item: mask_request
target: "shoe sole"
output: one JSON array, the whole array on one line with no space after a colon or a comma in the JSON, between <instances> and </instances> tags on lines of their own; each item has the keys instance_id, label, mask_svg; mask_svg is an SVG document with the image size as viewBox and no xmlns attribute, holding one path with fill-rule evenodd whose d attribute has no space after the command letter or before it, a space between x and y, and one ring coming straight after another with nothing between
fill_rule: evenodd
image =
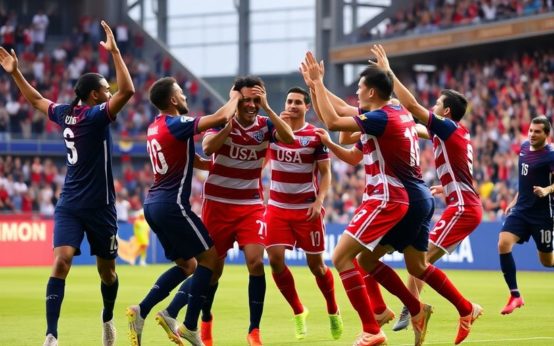
<instances>
[{"instance_id":1,"label":"shoe sole","mask_svg":"<svg viewBox=\"0 0 554 346\"><path fill-rule=\"evenodd\" d=\"M129 308L126 311L128 322L129 329L128 334L131 345L132 346L141 346L136 329L134 327L134 323L137 317L137 311Z\"/></svg>"},{"instance_id":2,"label":"shoe sole","mask_svg":"<svg viewBox=\"0 0 554 346\"><path fill-rule=\"evenodd\" d=\"M171 329L167 323L164 318L159 315L156 315L155 319L158 324L162 327L171 341L180 346L185 346L180 336L175 334L175 332L171 330Z\"/></svg>"}]
</instances>

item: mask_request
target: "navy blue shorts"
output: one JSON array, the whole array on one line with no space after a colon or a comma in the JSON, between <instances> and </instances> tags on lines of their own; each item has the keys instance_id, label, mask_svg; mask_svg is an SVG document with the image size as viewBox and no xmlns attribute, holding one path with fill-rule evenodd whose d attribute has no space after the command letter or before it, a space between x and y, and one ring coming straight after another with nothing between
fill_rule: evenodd
<instances>
[{"instance_id":1,"label":"navy blue shorts","mask_svg":"<svg viewBox=\"0 0 554 346\"><path fill-rule=\"evenodd\" d=\"M434 211L434 198L427 198L429 199L420 200L410 204L407 212L400 222L395 225L381 240L379 244L391 246L397 251L402 252L409 245L420 251L428 251L428 245L431 221Z\"/></svg>"},{"instance_id":2,"label":"navy blue shorts","mask_svg":"<svg viewBox=\"0 0 554 346\"><path fill-rule=\"evenodd\" d=\"M182 209L175 203L152 203L144 205L144 211L145 217L150 227L157 236L165 252L165 257L172 261L179 259L189 259L207 250L213 246L213 242L209 235L207 230L199 217L189 209Z\"/></svg>"},{"instance_id":3,"label":"navy blue shorts","mask_svg":"<svg viewBox=\"0 0 554 346\"><path fill-rule=\"evenodd\" d=\"M511 233L521 238L518 242L520 245L530 240L531 235L535 242L537 250L541 252L549 253L553 251L553 219L549 212L537 215L537 213L531 213L514 209L512 209L503 224L502 231Z\"/></svg>"},{"instance_id":4,"label":"navy blue shorts","mask_svg":"<svg viewBox=\"0 0 554 346\"><path fill-rule=\"evenodd\" d=\"M116 237L118 228L116 210L114 205L108 205L99 208L81 209L73 209L62 206L57 206L54 215L54 237L53 241L54 247L69 246L76 248L76 256L81 254L80 246L85 234L90 245L90 254L105 259L115 259L117 256L118 243Z\"/></svg>"}]
</instances>

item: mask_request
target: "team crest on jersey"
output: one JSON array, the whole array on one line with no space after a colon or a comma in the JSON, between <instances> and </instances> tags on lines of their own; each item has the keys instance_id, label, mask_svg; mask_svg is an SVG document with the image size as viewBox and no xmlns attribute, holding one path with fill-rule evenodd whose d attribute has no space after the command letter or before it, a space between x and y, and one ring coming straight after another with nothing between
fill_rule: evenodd
<instances>
[{"instance_id":1,"label":"team crest on jersey","mask_svg":"<svg viewBox=\"0 0 554 346\"><path fill-rule=\"evenodd\" d=\"M262 142L264 138L264 134L263 131L259 130L261 131L257 131L249 134L254 139L259 143L261 143Z\"/></svg>"},{"instance_id":2,"label":"team crest on jersey","mask_svg":"<svg viewBox=\"0 0 554 346\"><path fill-rule=\"evenodd\" d=\"M367 119L367 118L364 114L360 114L359 116L358 114L359 119L363 121Z\"/></svg>"},{"instance_id":3,"label":"team crest on jersey","mask_svg":"<svg viewBox=\"0 0 554 346\"><path fill-rule=\"evenodd\" d=\"M301 137L297 137L299 141L300 144L305 147L306 146L309 144L310 140L310 138L308 137L303 136Z\"/></svg>"}]
</instances>

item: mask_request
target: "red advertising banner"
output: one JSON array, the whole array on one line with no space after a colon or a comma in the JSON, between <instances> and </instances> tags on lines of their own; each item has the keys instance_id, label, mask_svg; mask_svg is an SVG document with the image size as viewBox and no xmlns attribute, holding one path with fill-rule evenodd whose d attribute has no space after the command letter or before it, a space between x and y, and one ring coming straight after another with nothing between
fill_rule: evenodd
<instances>
[{"instance_id":1,"label":"red advertising banner","mask_svg":"<svg viewBox=\"0 0 554 346\"><path fill-rule=\"evenodd\" d=\"M30 216L22 215L2 215L0 218L0 266L23 266L46 265L51 265L53 258L52 243L53 245L53 220L48 220L34 219Z\"/></svg>"}]
</instances>

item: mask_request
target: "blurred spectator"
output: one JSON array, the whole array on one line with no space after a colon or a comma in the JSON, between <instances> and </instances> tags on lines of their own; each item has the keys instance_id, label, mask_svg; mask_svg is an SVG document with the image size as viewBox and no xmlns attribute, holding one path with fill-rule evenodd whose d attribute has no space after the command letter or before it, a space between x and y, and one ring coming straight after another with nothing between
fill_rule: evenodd
<instances>
[{"instance_id":1,"label":"blurred spectator","mask_svg":"<svg viewBox=\"0 0 554 346\"><path fill-rule=\"evenodd\" d=\"M39 9L37 13L33 16L32 23L32 27L31 36L34 50L35 54L37 54L43 51L46 37L47 30L49 23L49 19L43 9Z\"/></svg>"}]
</instances>

